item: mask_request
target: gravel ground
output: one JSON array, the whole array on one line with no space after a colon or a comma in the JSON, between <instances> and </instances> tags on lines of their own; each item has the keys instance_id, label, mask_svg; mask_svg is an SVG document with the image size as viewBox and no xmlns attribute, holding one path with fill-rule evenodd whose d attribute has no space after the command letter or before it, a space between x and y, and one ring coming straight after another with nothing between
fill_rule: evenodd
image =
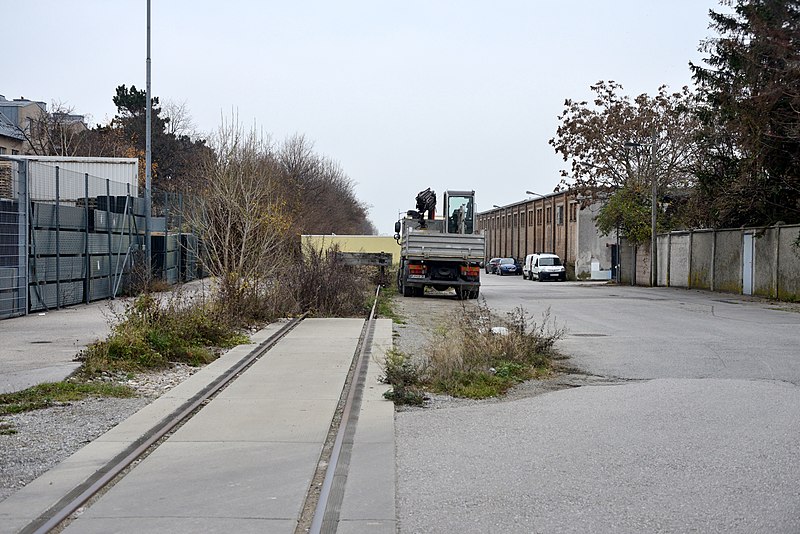
<instances>
[{"instance_id":1,"label":"gravel ground","mask_svg":"<svg viewBox=\"0 0 800 534\"><path fill-rule=\"evenodd\" d=\"M137 397L128 399L108 398L91 398L76 402L66 403L46 409L33 411L0 418L4 427L13 429L15 433L0 435L0 502L33 480L155 399L196 372L199 368L179 364L168 370L140 375L130 380L116 380L121 384L130 386L138 393Z\"/></svg>"}]
</instances>

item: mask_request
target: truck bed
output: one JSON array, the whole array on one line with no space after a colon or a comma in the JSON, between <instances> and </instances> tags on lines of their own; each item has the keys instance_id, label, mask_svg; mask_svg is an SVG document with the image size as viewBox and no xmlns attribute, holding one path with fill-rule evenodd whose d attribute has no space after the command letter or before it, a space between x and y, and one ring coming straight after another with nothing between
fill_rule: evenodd
<instances>
[{"instance_id":1,"label":"truck bed","mask_svg":"<svg viewBox=\"0 0 800 534\"><path fill-rule=\"evenodd\" d=\"M431 233L420 231L407 232L401 243L401 253L405 258L415 260L460 260L478 262L484 260L485 236L477 234L453 234Z\"/></svg>"}]
</instances>

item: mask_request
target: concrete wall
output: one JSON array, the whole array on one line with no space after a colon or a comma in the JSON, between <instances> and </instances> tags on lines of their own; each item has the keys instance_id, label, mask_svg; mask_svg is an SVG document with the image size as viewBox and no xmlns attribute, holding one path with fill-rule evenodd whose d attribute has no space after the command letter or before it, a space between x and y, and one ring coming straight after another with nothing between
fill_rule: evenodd
<instances>
[{"instance_id":1,"label":"concrete wall","mask_svg":"<svg viewBox=\"0 0 800 534\"><path fill-rule=\"evenodd\" d=\"M774 261L777 253L777 246L778 232L774 230L767 230L763 232L752 232L754 237L753 241L754 245L753 270L753 294L771 298L775 298L775 268L778 264Z\"/></svg>"},{"instance_id":2,"label":"concrete wall","mask_svg":"<svg viewBox=\"0 0 800 534\"><path fill-rule=\"evenodd\" d=\"M744 235L753 235L753 295L786 300L800 300L800 247L794 244L800 237L800 225L763 228L675 232L658 236L659 285L693 288L734 293L743 293L743 279ZM649 242L640 246L636 253L635 263L624 257L634 253L634 248L623 246L621 281L629 284L650 285Z\"/></svg>"},{"instance_id":3,"label":"concrete wall","mask_svg":"<svg viewBox=\"0 0 800 534\"><path fill-rule=\"evenodd\" d=\"M712 286L713 262L712 256L714 249L715 232L711 230L696 231L691 233L691 264L690 283L689 287L710 290Z\"/></svg>"},{"instance_id":4,"label":"concrete wall","mask_svg":"<svg viewBox=\"0 0 800 534\"><path fill-rule=\"evenodd\" d=\"M637 253L636 248L628 244L626 240L621 239L621 253L620 284L635 285L637 284L636 275Z\"/></svg>"},{"instance_id":5,"label":"concrete wall","mask_svg":"<svg viewBox=\"0 0 800 534\"><path fill-rule=\"evenodd\" d=\"M800 242L800 226L793 226L791 227L779 227L777 231L779 233L777 250L778 252L778 263L779 267L777 277L777 297L786 300L800 301L800 247L795 246L795 242Z\"/></svg>"},{"instance_id":6,"label":"concrete wall","mask_svg":"<svg viewBox=\"0 0 800 534\"><path fill-rule=\"evenodd\" d=\"M668 247L669 253L667 258L664 258L664 263L668 264L668 270L665 274L667 279L666 284L673 287L689 287L689 272L690 240L690 234L688 233L672 233L668 235Z\"/></svg>"},{"instance_id":7,"label":"concrete wall","mask_svg":"<svg viewBox=\"0 0 800 534\"><path fill-rule=\"evenodd\" d=\"M738 230L717 231L714 264L714 291L718 291L734 293L741 293L742 287L742 231Z\"/></svg>"}]
</instances>

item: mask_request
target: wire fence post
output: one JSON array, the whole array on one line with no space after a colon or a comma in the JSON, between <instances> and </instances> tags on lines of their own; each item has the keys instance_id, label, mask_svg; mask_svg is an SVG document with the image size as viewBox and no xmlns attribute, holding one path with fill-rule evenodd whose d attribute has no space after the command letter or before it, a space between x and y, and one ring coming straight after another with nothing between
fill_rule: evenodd
<instances>
[{"instance_id":1,"label":"wire fence post","mask_svg":"<svg viewBox=\"0 0 800 534\"><path fill-rule=\"evenodd\" d=\"M106 272L108 284L108 291L109 299L113 299L113 283L111 270L113 262L112 259L112 237L111 230L112 226L111 221L111 215L110 206L111 202L110 189L110 180L105 178L106 190L106 219L107 241L108 250L107 254L108 262Z\"/></svg>"},{"instance_id":2,"label":"wire fence post","mask_svg":"<svg viewBox=\"0 0 800 534\"><path fill-rule=\"evenodd\" d=\"M55 223L56 227L55 244L55 253L56 290L56 310L60 309L61 295L61 286L60 265L61 261L60 248L60 167L56 165L55 170ZM47 278L47 273L45 270L45 282Z\"/></svg>"},{"instance_id":3,"label":"wire fence post","mask_svg":"<svg viewBox=\"0 0 800 534\"><path fill-rule=\"evenodd\" d=\"M164 246L162 266L162 275L165 282L169 283L169 260L170 256L169 243L169 212L170 214L169 205L169 193L165 191L164 194Z\"/></svg>"},{"instance_id":4,"label":"wire fence post","mask_svg":"<svg viewBox=\"0 0 800 534\"><path fill-rule=\"evenodd\" d=\"M128 182L126 191L127 199L128 213L125 214L126 216L128 228L128 251L138 250L138 234L136 238L136 249L134 249L134 242L133 231L135 224L135 210L133 204L133 200L131 196L131 184ZM126 289L130 286L133 275L134 264L137 258L137 254L132 254L130 263L128 264L129 274L126 284Z\"/></svg>"},{"instance_id":5,"label":"wire fence post","mask_svg":"<svg viewBox=\"0 0 800 534\"><path fill-rule=\"evenodd\" d=\"M90 221L89 198L89 175L88 172L84 174L84 206L85 224L84 247L84 253L85 257L84 266L85 270L84 287L84 303L89 304L91 300L91 259L89 249Z\"/></svg>"},{"instance_id":6,"label":"wire fence post","mask_svg":"<svg viewBox=\"0 0 800 534\"><path fill-rule=\"evenodd\" d=\"M28 176L29 172L29 161L17 161L15 165L17 171L18 191L18 234L21 245L18 252L19 259L18 263L17 286L18 290L17 307L26 316L29 312L29 261L28 252L30 244L30 238L28 230L30 213L29 184Z\"/></svg>"},{"instance_id":7,"label":"wire fence post","mask_svg":"<svg viewBox=\"0 0 800 534\"><path fill-rule=\"evenodd\" d=\"M182 193L178 193L177 196L178 207L177 212L177 264L177 279L179 283L185 281L182 272L182 257L183 253L182 240L183 233L182 232Z\"/></svg>"}]
</instances>

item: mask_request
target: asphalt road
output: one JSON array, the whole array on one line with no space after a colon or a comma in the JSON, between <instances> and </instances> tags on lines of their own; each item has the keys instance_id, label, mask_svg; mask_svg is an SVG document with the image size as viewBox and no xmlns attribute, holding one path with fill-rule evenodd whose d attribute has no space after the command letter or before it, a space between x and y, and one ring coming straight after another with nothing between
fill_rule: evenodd
<instances>
[{"instance_id":1,"label":"asphalt road","mask_svg":"<svg viewBox=\"0 0 800 534\"><path fill-rule=\"evenodd\" d=\"M546 309L569 332L557 347L572 358L567 363L599 379L583 381L585 385L511 401L470 404L433 410L404 411L397 414L398 511L401 532L800 532L800 329L800 312L782 310L771 304L729 295L661 288L638 288L576 283L542 283L485 275L481 292L490 308L502 312L522 306L537 319ZM426 299L419 299L414 308L424 314ZM453 300L454 313L461 306Z\"/></svg>"}]
</instances>

